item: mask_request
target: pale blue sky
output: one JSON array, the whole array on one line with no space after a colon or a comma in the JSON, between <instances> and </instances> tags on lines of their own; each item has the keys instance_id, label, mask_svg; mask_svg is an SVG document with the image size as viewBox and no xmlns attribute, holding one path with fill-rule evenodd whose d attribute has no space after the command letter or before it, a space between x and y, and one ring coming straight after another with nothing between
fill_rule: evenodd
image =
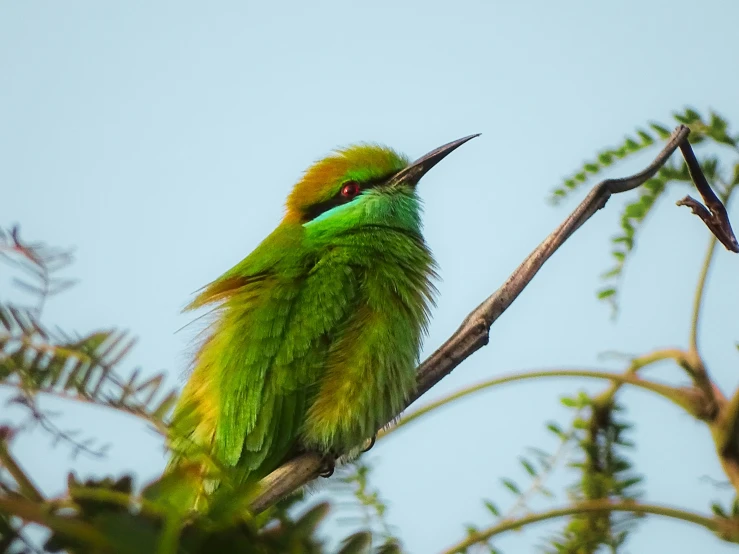
<instances>
[{"instance_id":1,"label":"pale blue sky","mask_svg":"<svg viewBox=\"0 0 739 554\"><path fill-rule=\"evenodd\" d=\"M194 291L241 259L278 223L286 195L305 167L337 146L359 141L379 141L415 157L445 142L475 132L483 133L433 170L422 182L427 237L441 266L440 297L424 352L431 352L459 323L573 207L552 208L544 202L547 192L599 147L615 144L635 126L690 104L703 111L714 108L739 125L736 25L739 4L725 0L622 1L290 2L16 2L0 0L0 224L20 223L27 237L76 248L77 262L69 274L81 279L80 285L48 304L47 321L81 331L114 325L132 330L141 340L129 362L152 373L164 369L181 384L191 332L174 333L192 317L179 313ZM609 267L607 248L622 199L615 200L562 249L493 329L489 346L454 372L427 396L435 397L481 379L511 371L548 367L621 367L617 361L599 362L598 353L613 350L637 354L659 346L686 345L692 292L708 234L697 219L671 202L686 192L674 190L650 219L624 283L622 316L614 325L605 306L593 299L599 273ZM557 397L581 386L577 381L551 381L512 385L467 400L391 437L370 453L378 461L374 481L391 505L389 516L412 553L435 552L464 537L463 523L490 524L482 496L505 507L511 500L497 479L506 475L526 483L516 459L528 445L555 446L542 421L569 417ZM635 463L647 476L646 499L708 512L711 500L730 497L701 477L723 478L707 429L665 402L630 390L622 396L637 423ZM17 440L17 455L47 493L59 493L69 466L95 476L133 468L142 480L153 478L165 464L160 441L131 419L73 405L63 422L114 442L109 459L70 462L41 435ZM738 297L734 294L739 258L721 250L710 285L701 340L710 370L727 393L737 386ZM630 542L630 552L733 552L703 529L651 517ZM540 526L504 537L498 544L506 552L529 551L546 530ZM656 377L685 382L678 370L668 365L653 372ZM599 391L605 384L588 382L586 390Z\"/></svg>"}]
</instances>

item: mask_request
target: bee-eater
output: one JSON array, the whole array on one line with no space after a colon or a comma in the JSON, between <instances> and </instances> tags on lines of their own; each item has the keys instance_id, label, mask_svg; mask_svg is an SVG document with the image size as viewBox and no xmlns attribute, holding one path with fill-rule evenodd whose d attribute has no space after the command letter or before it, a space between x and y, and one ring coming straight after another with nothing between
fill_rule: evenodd
<instances>
[{"instance_id":1,"label":"bee-eater","mask_svg":"<svg viewBox=\"0 0 739 554\"><path fill-rule=\"evenodd\" d=\"M285 215L278 227L246 258L203 289L188 308L215 305L214 317L193 360L193 370L175 410L172 466L197 458L204 449L224 467L235 469L236 480L243 483L263 477L301 449L316 451L330 456L359 450L375 434L376 430L397 415L417 383L415 371L434 296L435 261L422 236L421 204L415 187L423 175L447 155L477 134L444 145L414 162L388 148L375 145L356 145L338 151L310 167L288 196Z\"/></svg>"}]
</instances>

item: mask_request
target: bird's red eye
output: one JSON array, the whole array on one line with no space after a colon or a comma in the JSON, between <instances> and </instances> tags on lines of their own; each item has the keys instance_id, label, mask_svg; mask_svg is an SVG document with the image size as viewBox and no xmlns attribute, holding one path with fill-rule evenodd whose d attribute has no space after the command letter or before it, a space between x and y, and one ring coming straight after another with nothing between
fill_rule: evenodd
<instances>
[{"instance_id":1,"label":"bird's red eye","mask_svg":"<svg viewBox=\"0 0 739 554\"><path fill-rule=\"evenodd\" d=\"M353 198L358 195L360 191L360 187L358 183L354 181L349 181L343 185L341 191L341 195L346 198Z\"/></svg>"}]
</instances>

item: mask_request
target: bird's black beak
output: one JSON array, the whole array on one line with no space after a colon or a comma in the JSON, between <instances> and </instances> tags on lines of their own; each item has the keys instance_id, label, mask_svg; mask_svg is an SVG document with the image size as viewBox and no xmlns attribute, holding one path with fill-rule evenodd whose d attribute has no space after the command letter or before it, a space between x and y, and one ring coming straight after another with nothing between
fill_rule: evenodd
<instances>
[{"instance_id":1,"label":"bird's black beak","mask_svg":"<svg viewBox=\"0 0 739 554\"><path fill-rule=\"evenodd\" d=\"M387 184L390 187L403 184L408 185L415 186L426 173L450 153L465 143L480 135L478 134L473 134L448 143L428 153L415 161L408 166L391 177Z\"/></svg>"}]
</instances>

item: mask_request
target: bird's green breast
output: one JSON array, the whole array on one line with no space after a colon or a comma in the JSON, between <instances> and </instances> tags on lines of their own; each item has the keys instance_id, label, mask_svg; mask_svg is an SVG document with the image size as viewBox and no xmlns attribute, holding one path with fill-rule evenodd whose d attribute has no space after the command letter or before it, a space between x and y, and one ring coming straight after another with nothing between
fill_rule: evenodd
<instances>
[{"instance_id":1,"label":"bird's green breast","mask_svg":"<svg viewBox=\"0 0 739 554\"><path fill-rule=\"evenodd\" d=\"M306 444L325 450L342 450L357 446L373 435L377 428L396 415L416 383L415 369L423 335L428 322L429 308L433 298L433 260L420 235L415 232L395 227L370 227L353 230L336 242L321 261L330 265L333 258L338 262L333 273L336 280L347 279L355 283L356 293L344 319L331 335L322 378L311 400L301 438Z\"/></svg>"}]
</instances>

